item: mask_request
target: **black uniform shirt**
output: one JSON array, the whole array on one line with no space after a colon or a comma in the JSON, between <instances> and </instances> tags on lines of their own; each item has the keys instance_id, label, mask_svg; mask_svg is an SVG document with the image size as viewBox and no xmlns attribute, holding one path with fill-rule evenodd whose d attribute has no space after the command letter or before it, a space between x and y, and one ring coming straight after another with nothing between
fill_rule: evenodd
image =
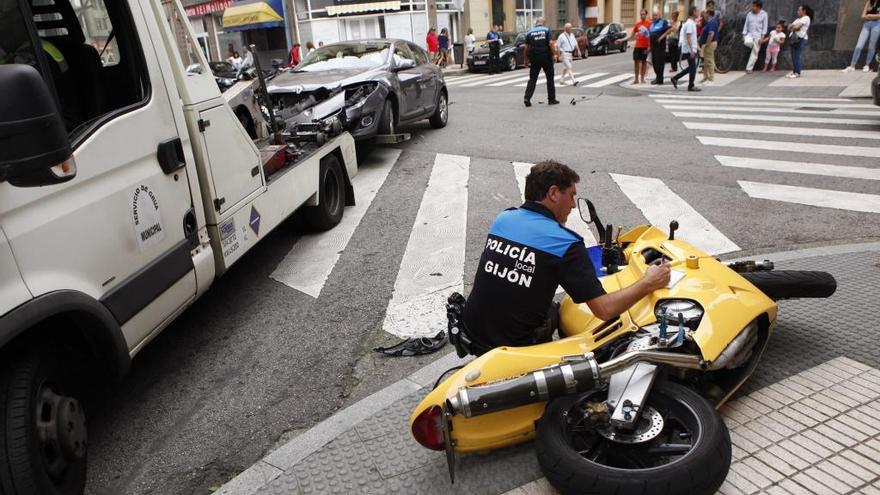
<instances>
[{"instance_id":1,"label":"black uniform shirt","mask_svg":"<svg viewBox=\"0 0 880 495\"><path fill-rule=\"evenodd\" d=\"M550 56L551 50L550 43L552 35L550 29L542 25L533 27L526 35L525 42L528 47L528 56L530 60L542 59Z\"/></svg>"},{"instance_id":2,"label":"black uniform shirt","mask_svg":"<svg viewBox=\"0 0 880 495\"><path fill-rule=\"evenodd\" d=\"M533 345L533 331L544 323L557 288L560 284L576 303L581 303L606 294L597 277L582 237L558 223L549 209L536 202L527 202L519 208L511 208L499 214L492 224L465 309L464 322L469 332L478 343L488 347Z\"/></svg>"}]
</instances>

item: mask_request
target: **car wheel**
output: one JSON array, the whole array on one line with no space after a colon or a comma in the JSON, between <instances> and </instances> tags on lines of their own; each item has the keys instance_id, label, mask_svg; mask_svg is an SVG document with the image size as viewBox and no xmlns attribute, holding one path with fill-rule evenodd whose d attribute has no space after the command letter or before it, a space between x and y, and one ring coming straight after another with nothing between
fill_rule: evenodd
<instances>
[{"instance_id":1,"label":"car wheel","mask_svg":"<svg viewBox=\"0 0 880 495\"><path fill-rule=\"evenodd\" d=\"M390 135L396 133L396 127L393 103L388 98L384 103L379 123L378 134L383 135Z\"/></svg>"},{"instance_id":2,"label":"car wheel","mask_svg":"<svg viewBox=\"0 0 880 495\"><path fill-rule=\"evenodd\" d=\"M43 351L30 353L5 363L0 371L0 442L0 493L26 495L66 495L81 494L85 488L87 460L87 438L85 414L80 402L76 397L77 383L71 366L65 364L69 361L59 352Z\"/></svg>"},{"instance_id":3,"label":"car wheel","mask_svg":"<svg viewBox=\"0 0 880 495\"><path fill-rule=\"evenodd\" d=\"M607 44L603 44L600 54L604 56L605 55L607 55L608 51L608 46Z\"/></svg>"},{"instance_id":4,"label":"car wheel","mask_svg":"<svg viewBox=\"0 0 880 495\"><path fill-rule=\"evenodd\" d=\"M442 128L446 126L448 121L448 99L445 91L441 91L438 100L437 106L434 114L430 117L429 121L431 126L436 129Z\"/></svg>"},{"instance_id":5,"label":"car wheel","mask_svg":"<svg viewBox=\"0 0 880 495\"><path fill-rule=\"evenodd\" d=\"M342 219L345 201L345 180L342 168L336 156L331 154L321 158L319 176L319 205L307 208L304 213L305 219L309 226L318 231L326 231L336 226Z\"/></svg>"},{"instance_id":6,"label":"car wheel","mask_svg":"<svg viewBox=\"0 0 880 495\"><path fill-rule=\"evenodd\" d=\"M507 57L505 61L506 68L509 72L510 71L516 70L517 66L516 57L512 55L511 55Z\"/></svg>"}]
</instances>

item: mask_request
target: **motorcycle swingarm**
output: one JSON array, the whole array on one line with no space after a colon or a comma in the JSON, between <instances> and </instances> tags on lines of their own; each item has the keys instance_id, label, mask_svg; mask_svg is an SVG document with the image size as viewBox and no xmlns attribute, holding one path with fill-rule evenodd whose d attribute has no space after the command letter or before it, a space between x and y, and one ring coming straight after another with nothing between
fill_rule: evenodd
<instances>
[{"instance_id":1,"label":"motorcycle swingarm","mask_svg":"<svg viewBox=\"0 0 880 495\"><path fill-rule=\"evenodd\" d=\"M652 364L644 363L638 363L611 376L609 381L608 396L608 405L614 409L611 418L611 423L615 428L625 430L632 430L641 414L641 410L646 401L658 373L658 367Z\"/></svg>"}]
</instances>

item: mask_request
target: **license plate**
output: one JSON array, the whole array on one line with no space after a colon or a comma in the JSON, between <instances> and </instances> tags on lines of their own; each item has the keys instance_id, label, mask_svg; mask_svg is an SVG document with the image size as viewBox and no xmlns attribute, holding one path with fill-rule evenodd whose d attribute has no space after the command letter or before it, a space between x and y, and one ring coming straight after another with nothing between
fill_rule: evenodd
<instances>
[{"instance_id":1,"label":"license plate","mask_svg":"<svg viewBox=\"0 0 880 495\"><path fill-rule=\"evenodd\" d=\"M482 60L475 60L474 63L475 67L477 65L486 65L486 61Z\"/></svg>"}]
</instances>

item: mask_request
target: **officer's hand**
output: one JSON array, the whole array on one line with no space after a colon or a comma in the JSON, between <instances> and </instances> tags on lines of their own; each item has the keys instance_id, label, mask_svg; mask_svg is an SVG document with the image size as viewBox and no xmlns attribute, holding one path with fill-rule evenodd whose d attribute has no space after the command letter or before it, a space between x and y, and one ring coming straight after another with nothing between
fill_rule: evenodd
<instances>
[{"instance_id":1,"label":"officer's hand","mask_svg":"<svg viewBox=\"0 0 880 495\"><path fill-rule=\"evenodd\" d=\"M667 262L661 265L652 265L648 267L642 279L649 290L654 291L666 287L670 281L670 266Z\"/></svg>"}]
</instances>

